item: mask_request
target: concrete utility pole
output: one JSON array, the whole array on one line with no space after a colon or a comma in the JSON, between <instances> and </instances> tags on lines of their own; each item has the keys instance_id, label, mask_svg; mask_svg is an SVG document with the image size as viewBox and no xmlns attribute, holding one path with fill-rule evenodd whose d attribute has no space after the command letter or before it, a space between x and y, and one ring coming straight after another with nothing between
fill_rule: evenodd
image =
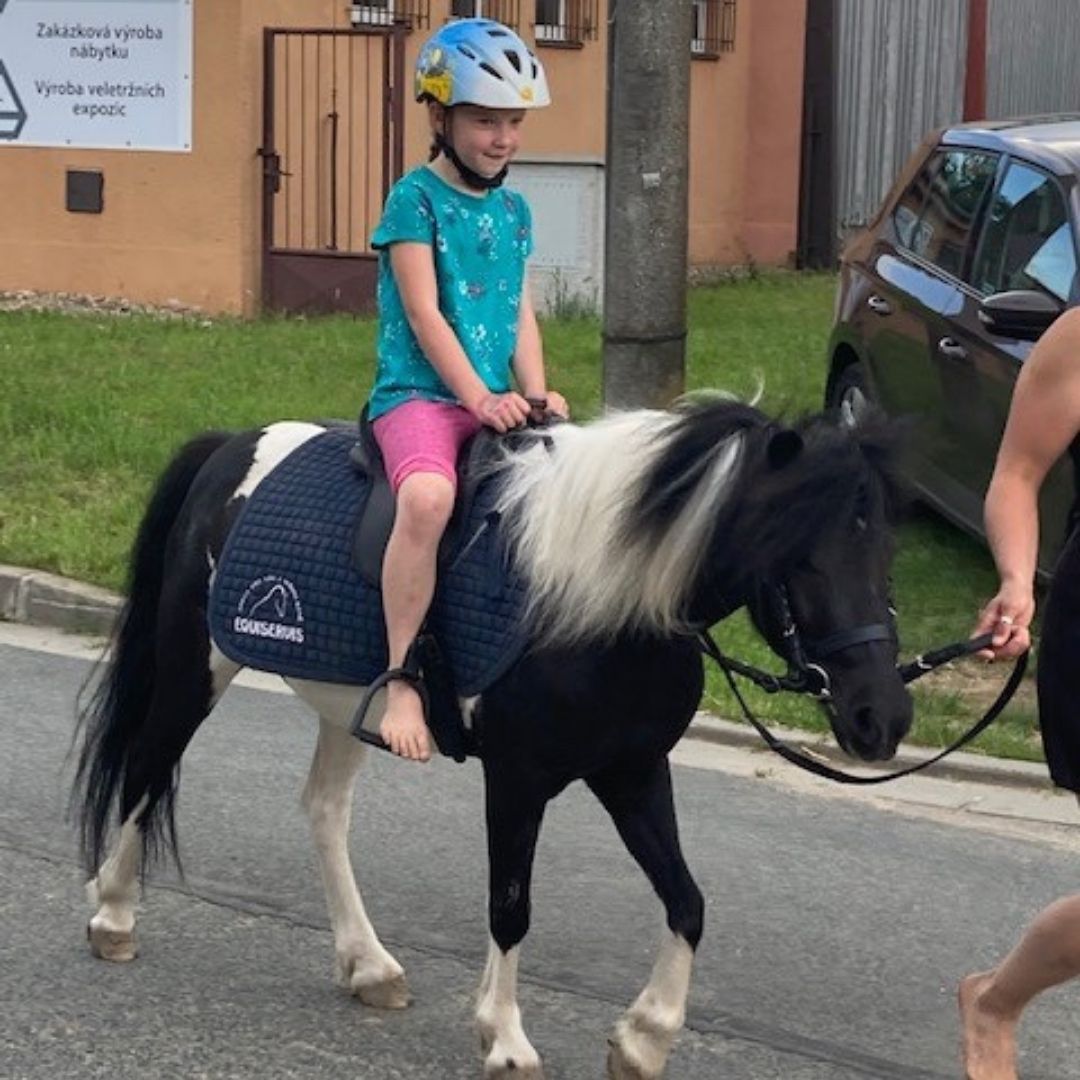
<instances>
[{"instance_id":1,"label":"concrete utility pole","mask_svg":"<svg viewBox=\"0 0 1080 1080\"><path fill-rule=\"evenodd\" d=\"M603 397L607 407L665 406L684 390L685 381L686 297L688 214L690 52L692 4L687 0L609 0L609 24L604 308L603 329Z\"/></svg>"}]
</instances>

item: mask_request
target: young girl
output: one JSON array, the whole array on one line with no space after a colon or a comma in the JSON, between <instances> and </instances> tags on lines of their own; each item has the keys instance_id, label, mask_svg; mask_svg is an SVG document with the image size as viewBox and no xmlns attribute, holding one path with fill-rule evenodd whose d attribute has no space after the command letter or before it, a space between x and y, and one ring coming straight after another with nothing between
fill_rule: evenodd
<instances>
[{"instance_id":1,"label":"young girl","mask_svg":"<svg viewBox=\"0 0 1080 1080\"><path fill-rule=\"evenodd\" d=\"M406 174L391 190L372 245L380 251L378 367L368 411L396 499L396 517L385 555L382 584L390 667L401 666L429 608L435 585L437 547L454 507L457 452L484 424L502 433L523 424L533 409L566 416L566 401L546 386L540 335L525 280L525 261L532 247L530 212L522 195L500 188L518 144L525 111L550 104L543 67L516 34L499 23L483 18L448 23L423 46L416 67L416 98L428 107L433 136L432 161ZM396 678L387 684L387 707L379 732L394 753L419 762L430 758L430 742L419 694L410 683Z\"/></svg>"}]
</instances>

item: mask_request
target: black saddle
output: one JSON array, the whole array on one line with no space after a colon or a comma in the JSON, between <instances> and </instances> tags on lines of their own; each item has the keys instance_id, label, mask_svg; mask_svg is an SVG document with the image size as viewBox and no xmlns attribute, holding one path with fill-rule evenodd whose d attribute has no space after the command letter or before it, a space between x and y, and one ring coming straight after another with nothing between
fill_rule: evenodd
<instances>
[{"instance_id":1,"label":"black saddle","mask_svg":"<svg viewBox=\"0 0 1080 1080\"><path fill-rule=\"evenodd\" d=\"M354 567L375 588L381 587L382 562L395 517L395 497L386 474L381 452L375 439L366 405L360 415L358 438L349 455L352 465L369 480L367 494L360 507L353 549ZM452 561L467 539L466 532L479 484L490 474L492 466L504 448L516 437L512 434L500 436L490 429L484 428L468 440L459 455L455 507L439 548L438 562L440 569ZM489 518L496 518L493 511Z\"/></svg>"}]
</instances>

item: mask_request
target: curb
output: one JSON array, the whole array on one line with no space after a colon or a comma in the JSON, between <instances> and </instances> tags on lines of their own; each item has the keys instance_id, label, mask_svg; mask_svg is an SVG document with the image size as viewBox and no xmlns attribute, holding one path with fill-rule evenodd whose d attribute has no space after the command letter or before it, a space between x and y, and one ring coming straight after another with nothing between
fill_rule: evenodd
<instances>
[{"instance_id":1,"label":"curb","mask_svg":"<svg viewBox=\"0 0 1080 1080\"><path fill-rule=\"evenodd\" d=\"M1040 763L1002 759L965 751L957 751L919 775L930 778L1001 785L1049 793L1056 790L1050 780L1045 765ZM798 729L769 725L769 729L777 739L796 748L809 751L811 756L826 760L832 767L860 775L888 774L916 765L936 755L940 749L913 746L901 747L892 760L881 763L858 762L844 754L830 737ZM688 737L760 753L763 764L783 761L771 752L754 730L747 725L721 719L706 713L697 713L687 732ZM876 789L884 795L888 790L888 784L882 784Z\"/></svg>"},{"instance_id":2,"label":"curb","mask_svg":"<svg viewBox=\"0 0 1080 1080\"><path fill-rule=\"evenodd\" d=\"M0 564L0 620L43 626L76 633L108 637L124 599L107 590L50 573ZM1045 791L1054 790L1043 764L995 758L959 750L925 774L939 778L996 784ZM894 772L933 757L937 750L903 746L892 761L880 764L855 763L844 755L830 738L797 729L772 727L773 734L784 742L803 748L845 770L868 774ZM688 729L685 737L761 753L763 762L773 758L755 731L749 727L699 711Z\"/></svg>"},{"instance_id":3,"label":"curb","mask_svg":"<svg viewBox=\"0 0 1080 1080\"><path fill-rule=\"evenodd\" d=\"M109 636L123 600L107 590L41 571L30 570L0 564L0 620L57 628L66 632Z\"/></svg>"}]
</instances>

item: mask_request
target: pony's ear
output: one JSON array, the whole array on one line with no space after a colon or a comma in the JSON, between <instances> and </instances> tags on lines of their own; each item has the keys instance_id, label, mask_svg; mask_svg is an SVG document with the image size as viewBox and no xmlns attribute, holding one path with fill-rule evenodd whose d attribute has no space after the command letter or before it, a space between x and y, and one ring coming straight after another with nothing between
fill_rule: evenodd
<instances>
[{"instance_id":1,"label":"pony's ear","mask_svg":"<svg viewBox=\"0 0 1080 1080\"><path fill-rule=\"evenodd\" d=\"M782 469L792 462L803 449L803 439L795 430L785 428L778 431L770 437L767 448L767 456L770 467L775 470Z\"/></svg>"}]
</instances>

